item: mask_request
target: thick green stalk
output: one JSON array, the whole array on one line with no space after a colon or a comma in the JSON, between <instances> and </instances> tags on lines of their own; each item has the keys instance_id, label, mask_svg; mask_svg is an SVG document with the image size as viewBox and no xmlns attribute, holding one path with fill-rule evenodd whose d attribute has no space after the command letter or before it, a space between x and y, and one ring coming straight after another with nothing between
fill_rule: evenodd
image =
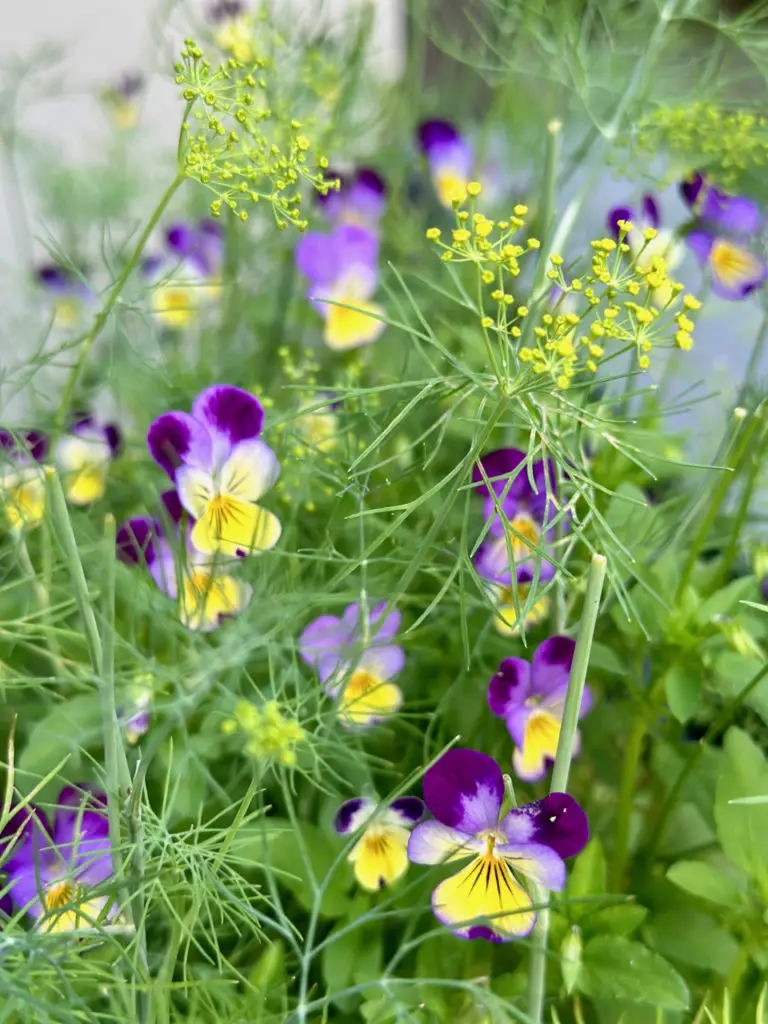
<instances>
[{"instance_id":1,"label":"thick green stalk","mask_svg":"<svg viewBox=\"0 0 768 1024\"><path fill-rule=\"evenodd\" d=\"M120 295L131 274L137 265L149 238L173 196L185 179L185 175L181 170L169 186L148 221L128 261L110 290L104 305L96 318L92 329L83 341L76 361L66 382L56 418L57 432L60 432L65 421L78 383L93 345L101 334Z\"/></svg>"},{"instance_id":2,"label":"thick green stalk","mask_svg":"<svg viewBox=\"0 0 768 1024\"><path fill-rule=\"evenodd\" d=\"M549 792L566 792L589 660L607 566L605 556L594 554L591 562L580 626L571 668L556 756ZM532 1024L541 1024L546 990L546 971L549 918L546 890L537 886L531 894L534 902L544 907L538 913L532 940L529 971L528 1012Z\"/></svg>"}]
</instances>

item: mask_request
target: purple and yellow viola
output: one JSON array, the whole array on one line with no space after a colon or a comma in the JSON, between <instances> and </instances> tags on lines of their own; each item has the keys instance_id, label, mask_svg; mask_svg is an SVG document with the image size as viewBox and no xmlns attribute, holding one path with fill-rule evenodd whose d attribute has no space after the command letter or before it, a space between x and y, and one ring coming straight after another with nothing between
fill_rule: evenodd
<instances>
[{"instance_id":1,"label":"purple and yellow viola","mask_svg":"<svg viewBox=\"0 0 768 1024\"><path fill-rule=\"evenodd\" d=\"M329 221L335 224L349 224L359 226L373 232L377 231L381 217L386 207L386 186L384 181L375 170L368 168L359 168L350 175L331 170L325 170L324 177L327 182L339 182L338 188L330 188L326 194L316 193L317 200Z\"/></svg>"},{"instance_id":2,"label":"purple and yellow viola","mask_svg":"<svg viewBox=\"0 0 768 1024\"><path fill-rule=\"evenodd\" d=\"M333 351L344 351L370 343L378 339L385 327L383 307L370 301L378 287L378 262L379 242L376 233L360 225L340 223L328 234L309 232L298 243L295 254L296 265L308 281L307 296L325 321L324 342Z\"/></svg>"},{"instance_id":3,"label":"purple and yellow viola","mask_svg":"<svg viewBox=\"0 0 768 1024\"><path fill-rule=\"evenodd\" d=\"M406 872L409 864L407 852L410 830L424 815L424 803L417 797L401 797L384 807L380 807L375 800L365 797L358 797L345 802L339 809L335 817L334 826L339 835L348 835L362 830L360 837L346 858L353 867L356 880L363 889L373 892L395 884Z\"/></svg>"},{"instance_id":4,"label":"purple and yellow viola","mask_svg":"<svg viewBox=\"0 0 768 1024\"><path fill-rule=\"evenodd\" d=\"M427 162L431 179L440 203L450 209L454 203L463 203L467 194L467 187L471 179L474 160L473 152L469 143L450 122L443 120L428 120L420 124L417 131L418 142Z\"/></svg>"},{"instance_id":5,"label":"purple and yellow viola","mask_svg":"<svg viewBox=\"0 0 768 1024\"><path fill-rule=\"evenodd\" d=\"M34 918L38 929L52 934L92 927L113 917L116 911L113 898L99 890L112 876L112 856L105 794L95 787L84 783L76 786L66 786L60 791L52 823L35 805L28 805L12 814L0 843L0 855L7 855L3 865L9 893L14 905Z\"/></svg>"},{"instance_id":6,"label":"purple and yellow viola","mask_svg":"<svg viewBox=\"0 0 768 1024\"><path fill-rule=\"evenodd\" d=\"M66 497L73 505L84 506L101 499L105 494L109 466L119 452L121 441L119 429L113 424L103 424L88 415L77 419L66 434L59 438L54 449L54 461L61 475Z\"/></svg>"},{"instance_id":7,"label":"purple and yellow viola","mask_svg":"<svg viewBox=\"0 0 768 1024\"><path fill-rule=\"evenodd\" d=\"M438 884L431 895L434 915L458 937L502 942L530 935L537 917L531 896L522 883L522 877L557 893L564 889L566 874L564 859L580 852L589 840L587 817L575 798L559 792L501 815L504 793L503 775L493 758L472 749L451 749L425 773L423 784L424 801L434 819L416 825L408 842L408 857L413 864L434 865L463 860L465 866Z\"/></svg>"},{"instance_id":8,"label":"purple and yellow viola","mask_svg":"<svg viewBox=\"0 0 768 1024\"><path fill-rule=\"evenodd\" d=\"M34 528L43 520L46 505L44 477L41 464L47 457L50 439L43 433L36 431L14 431L0 430L0 493L4 517L9 528L14 531Z\"/></svg>"},{"instance_id":9,"label":"purple and yellow viola","mask_svg":"<svg viewBox=\"0 0 768 1024\"><path fill-rule=\"evenodd\" d=\"M111 86L104 90L101 97L116 126L122 130L132 130L138 122L140 111L139 99L145 87L144 77L140 73L125 72Z\"/></svg>"},{"instance_id":10,"label":"purple and yellow viola","mask_svg":"<svg viewBox=\"0 0 768 1024\"><path fill-rule=\"evenodd\" d=\"M118 529L116 537L116 555L123 563L146 566L161 593L178 603L180 620L189 630L209 632L217 628L224 619L238 615L249 605L252 597L252 586L227 573L228 561L197 550L192 541L195 523L192 519L184 526L182 507L176 491L167 491L162 496L164 511L162 519L138 517L129 520ZM180 563L181 576L177 575L177 558Z\"/></svg>"},{"instance_id":11,"label":"purple and yellow viola","mask_svg":"<svg viewBox=\"0 0 768 1024\"><path fill-rule=\"evenodd\" d=\"M746 298L762 286L768 276L768 263L748 244L761 230L763 219L759 206L749 198L727 194L709 185L702 174L697 172L681 184L681 193L697 218L697 225L686 234L686 241L703 267L709 269L713 293L725 299L738 300Z\"/></svg>"},{"instance_id":12,"label":"purple and yellow viola","mask_svg":"<svg viewBox=\"0 0 768 1024\"><path fill-rule=\"evenodd\" d=\"M281 534L281 524L274 514L256 503L278 480L280 465L274 452L260 437L264 417L262 405L252 394L232 386L218 385L204 390L193 402L191 412L172 411L158 418L150 427L147 438L150 453L176 485L181 505L195 521L190 537L192 546L201 554L244 557L249 554L260 554L275 546Z\"/></svg>"},{"instance_id":13,"label":"purple and yellow viola","mask_svg":"<svg viewBox=\"0 0 768 1024\"><path fill-rule=\"evenodd\" d=\"M54 326L67 330L76 326L83 317L86 306L93 300L93 293L82 276L72 268L55 263L45 263L36 268L36 281L50 299Z\"/></svg>"},{"instance_id":14,"label":"purple and yellow viola","mask_svg":"<svg viewBox=\"0 0 768 1024\"><path fill-rule=\"evenodd\" d=\"M226 53L243 63L248 63L254 59L254 42L253 17L247 11L244 3L239 0L219 0L208 7L208 18L213 28L213 34L216 44Z\"/></svg>"},{"instance_id":15,"label":"purple and yellow viola","mask_svg":"<svg viewBox=\"0 0 768 1024\"><path fill-rule=\"evenodd\" d=\"M531 662L515 657L505 658L490 682L487 695L491 712L504 720L515 747L513 758L514 771L522 781L533 782L544 777L557 752L575 642L566 636L554 636L540 644L534 654ZM583 717L591 708L591 692L585 686L579 717ZM574 744L574 755L578 752L581 737L577 731Z\"/></svg>"},{"instance_id":16,"label":"purple and yellow viola","mask_svg":"<svg viewBox=\"0 0 768 1024\"><path fill-rule=\"evenodd\" d=\"M633 228L623 236L634 257L637 268L643 273L650 272L655 261L661 258L667 271L671 272L681 263L684 256L684 247L674 230L661 228L661 216L659 203L652 194L644 194L638 208L622 206L612 208L607 215L607 227L617 240L621 233L620 222L631 223ZM675 294L671 284L667 283L653 290L653 301L656 306L663 308L671 301Z\"/></svg>"},{"instance_id":17,"label":"purple and yellow viola","mask_svg":"<svg viewBox=\"0 0 768 1024\"><path fill-rule=\"evenodd\" d=\"M299 639L299 653L304 661L315 668L326 693L337 700L337 712L341 723L347 727L364 728L385 720L397 712L403 701L402 690L391 680L402 671L405 663L404 650L393 642L400 627L401 613L394 611L385 616L386 601L365 612L358 601L348 606L341 617L330 615L321 616L308 625Z\"/></svg>"},{"instance_id":18,"label":"purple and yellow viola","mask_svg":"<svg viewBox=\"0 0 768 1024\"><path fill-rule=\"evenodd\" d=\"M224 250L221 226L216 220L204 219L196 223L177 222L166 229L163 249L144 260L143 271L151 287L151 310L157 321L164 326L173 329L182 329L189 326L196 320L203 305L216 299L220 293L220 282Z\"/></svg>"}]
</instances>

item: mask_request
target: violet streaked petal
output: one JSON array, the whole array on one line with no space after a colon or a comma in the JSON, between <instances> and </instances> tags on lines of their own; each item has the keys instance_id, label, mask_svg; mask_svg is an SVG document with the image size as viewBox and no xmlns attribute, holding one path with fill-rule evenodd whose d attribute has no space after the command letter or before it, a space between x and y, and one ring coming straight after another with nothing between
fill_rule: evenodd
<instances>
[{"instance_id":1,"label":"violet streaked petal","mask_svg":"<svg viewBox=\"0 0 768 1024\"><path fill-rule=\"evenodd\" d=\"M161 416L151 424L147 437L149 451L153 458L169 476L173 481L177 469L185 463L209 469L212 458L212 444L210 436L204 425L188 414L180 411L172 411Z\"/></svg>"},{"instance_id":2,"label":"violet streaked petal","mask_svg":"<svg viewBox=\"0 0 768 1024\"><path fill-rule=\"evenodd\" d=\"M710 187L705 196L699 214L702 219L713 223L717 229L725 234L732 234L750 236L757 234L760 230L762 217L758 204L748 198L739 196L730 196Z\"/></svg>"},{"instance_id":3,"label":"violet streaked petal","mask_svg":"<svg viewBox=\"0 0 768 1024\"><path fill-rule=\"evenodd\" d=\"M337 833L344 834L353 832L360 828L371 816L375 810L377 805L373 799L357 797L346 801L338 810L334 818L334 827Z\"/></svg>"},{"instance_id":4,"label":"violet streaked petal","mask_svg":"<svg viewBox=\"0 0 768 1024\"><path fill-rule=\"evenodd\" d=\"M545 696L568 681L575 648L575 641L566 636L556 635L546 640L538 646L533 656L532 663L532 692L541 696Z\"/></svg>"},{"instance_id":5,"label":"violet streaked petal","mask_svg":"<svg viewBox=\"0 0 768 1024\"><path fill-rule=\"evenodd\" d=\"M450 828L438 821L429 820L416 825L409 839L408 846L408 857L414 863L429 865L441 864L451 860L457 860L480 854L485 851L485 843L457 829Z\"/></svg>"},{"instance_id":6,"label":"violet streaked petal","mask_svg":"<svg viewBox=\"0 0 768 1024\"><path fill-rule=\"evenodd\" d=\"M624 221L633 222L634 214L631 208L624 206L619 206L610 209L607 215L606 220L607 227L612 236L618 239L620 234L619 221Z\"/></svg>"},{"instance_id":7,"label":"violet streaked petal","mask_svg":"<svg viewBox=\"0 0 768 1024\"><path fill-rule=\"evenodd\" d=\"M121 525L116 534L116 554L118 559L127 564L145 564L149 566L153 563L155 556L153 542L155 535L154 521L147 517L136 517Z\"/></svg>"},{"instance_id":8,"label":"violet streaked petal","mask_svg":"<svg viewBox=\"0 0 768 1024\"><path fill-rule=\"evenodd\" d=\"M500 664L497 672L491 679L488 689L487 698L490 709L495 716L502 718L506 718L513 708L524 703L529 694L531 682L531 666L527 661L514 657L503 660Z\"/></svg>"},{"instance_id":9,"label":"violet streaked petal","mask_svg":"<svg viewBox=\"0 0 768 1024\"><path fill-rule=\"evenodd\" d=\"M487 755L470 748L449 749L425 774L423 783L424 799L430 811L441 823L473 836L496 826L504 794L502 774L496 762Z\"/></svg>"},{"instance_id":10,"label":"violet streaked petal","mask_svg":"<svg viewBox=\"0 0 768 1024\"><path fill-rule=\"evenodd\" d=\"M384 812L385 817L394 823L408 828L420 821L424 814L425 806L422 800L413 796L406 796L395 799Z\"/></svg>"},{"instance_id":11,"label":"violet streaked petal","mask_svg":"<svg viewBox=\"0 0 768 1024\"><path fill-rule=\"evenodd\" d=\"M540 800L510 811L501 822L500 827L510 843L532 842L550 846L562 859L573 856L583 849L589 838L589 828L586 814L576 800L568 794L553 793Z\"/></svg>"}]
</instances>

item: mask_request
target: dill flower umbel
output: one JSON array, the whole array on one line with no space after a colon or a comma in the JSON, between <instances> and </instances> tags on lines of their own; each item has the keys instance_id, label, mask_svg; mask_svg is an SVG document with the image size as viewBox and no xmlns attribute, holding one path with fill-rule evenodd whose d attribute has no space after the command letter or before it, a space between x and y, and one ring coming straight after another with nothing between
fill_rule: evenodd
<instances>
[{"instance_id":1,"label":"dill flower umbel","mask_svg":"<svg viewBox=\"0 0 768 1024\"><path fill-rule=\"evenodd\" d=\"M268 701L260 707L246 700L239 700L235 706L233 717L226 719L222 726L222 731L229 735L239 733L243 735L245 753L258 760L272 760L288 767L295 765L297 758L295 747L306 739L305 731L294 717L284 716L277 701Z\"/></svg>"}]
</instances>

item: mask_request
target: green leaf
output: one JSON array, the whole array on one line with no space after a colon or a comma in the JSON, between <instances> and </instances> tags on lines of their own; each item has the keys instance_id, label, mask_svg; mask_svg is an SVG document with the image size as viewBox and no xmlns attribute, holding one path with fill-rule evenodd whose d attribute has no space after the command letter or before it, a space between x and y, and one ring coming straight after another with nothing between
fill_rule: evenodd
<instances>
[{"instance_id":1,"label":"green leaf","mask_svg":"<svg viewBox=\"0 0 768 1024\"><path fill-rule=\"evenodd\" d=\"M576 900L590 896L598 896L606 893L606 863L602 845L598 837L593 837L576 859L568 879L566 893L569 900ZM584 903L574 903L567 906L567 911L575 921L586 914L594 913L594 904Z\"/></svg>"},{"instance_id":2,"label":"green leaf","mask_svg":"<svg viewBox=\"0 0 768 1024\"><path fill-rule=\"evenodd\" d=\"M727 907L737 906L744 893L729 876L710 863L699 861L682 860L672 865L667 872L667 878L674 884L683 890L693 895Z\"/></svg>"},{"instance_id":3,"label":"green leaf","mask_svg":"<svg viewBox=\"0 0 768 1024\"><path fill-rule=\"evenodd\" d=\"M648 908L632 903L605 907L583 918L580 922L583 932L589 936L608 933L628 936L640 926L648 915Z\"/></svg>"},{"instance_id":4,"label":"green leaf","mask_svg":"<svg viewBox=\"0 0 768 1024\"><path fill-rule=\"evenodd\" d=\"M21 773L28 773L36 780L44 776L69 755L66 772L70 778L75 777L80 765L82 751L101 738L101 711L98 696L95 691L79 695L55 705L30 731L25 747L17 761L17 770Z\"/></svg>"},{"instance_id":5,"label":"green leaf","mask_svg":"<svg viewBox=\"0 0 768 1024\"><path fill-rule=\"evenodd\" d=\"M676 909L655 916L645 933L649 942L662 954L689 965L718 974L723 977L727 976L739 951L739 946L735 939L708 915L688 909L683 913Z\"/></svg>"},{"instance_id":6,"label":"green leaf","mask_svg":"<svg viewBox=\"0 0 768 1024\"><path fill-rule=\"evenodd\" d=\"M739 603L745 598L754 594L756 586L755 576L744 576L737 579L723 587L700 604L696 612L695 618L699 625L705 626L710 624L718 616L725 616L730 617L737 612Z\"/></svg>"},{"instance_id":7,"label":"green leaf","mask_svg":"<svg viewBox=\"0 0 768 1024\"><path fill-rule=\"evenodd\" d=\"M383 965L383 936L380 928L367 928L363 927L350 931L338 938L333 937L338 928L334 929L329 936L330 944L322 951L322 971L327 986L330 992L340 992L349 987L376 979L381 976Z\"/></svg>"},{"instance_id":8,"label":"green leaf","mask_svg":"<svg viewBox=\"0 0 768 1024\"><path fill-rule=\"evenodd\" d=\"M763 661L731 651L724 651L715 658L713 666L718 692L728 700L734 699L764 666ZM768 724L768 675L758 683L745 700L745 704L758 714Z\"/></svg>"},{"instance_id":9,"label":"green leaf","mask_svg":"<svg viewBox=\"0 0 768 1024\"><path fill-rule=\"evenodd\" d=\"M719 841L728 858L743 870L758 884L765 898L768 898L768 804L748 805L731 804L731 800L753 796L763 796L768 790L768 766L759 747L740 729L733 727L726 734L724 745L725 757L716 793L715 817Z\"/></svg>"},{"instance_id":10,"label":"green leaf","mask_svg":"<svg viewBox=\"0 0 768 1024\"><path fill-rule=\"evenodd\" d=\"M305 909L311 910L316 899L311 879L318 886L327 876L340 848L340 844L333 843L320 828L304 821L299 827L308 864L302 854L294 831L279 833L270 843L270 854L272 865L278 872L278 881L292 892ZM347 894L351 884L348 865L340 864L325 889L320 906L320 915L331 918L343 916L349 912L353 902Z\"/></svg>"},{"instance_id":11,"label":"green leaf","mask_svg":"<svg viewBox=\"0 0 768 1024\"><path fill-rule=\"evenodd\" d=\"M667 674L665 680L666 694L670 710L675 718L680 722L684 724L692 718L699 706L701 691L701 674L699 670L691 666L681 665L674 665Z\"/></svg>"},{"instance_id":12,"label":"green leaf","mask_svg":"<svg viewBox=\"0 0 768 1024\"><path fill-rule=\"evenodd\" d=\"M619 936L599 936L588 941L585 947L579 981L580 991L591 997L616 999L674 1010L686 1009L689 1004L689 993L685 981L665 959L642 944Z\"/></svg>"}]
</instances>

